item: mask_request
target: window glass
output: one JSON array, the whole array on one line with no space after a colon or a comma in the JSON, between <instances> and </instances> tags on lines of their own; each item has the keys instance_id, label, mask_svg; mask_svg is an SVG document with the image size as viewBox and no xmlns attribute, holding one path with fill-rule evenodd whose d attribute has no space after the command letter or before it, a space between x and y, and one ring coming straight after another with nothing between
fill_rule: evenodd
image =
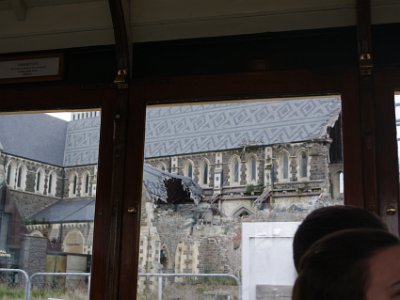
<instances>
[{"instance_id":1,"label":"window glass","mask_svg":"<svg viewBox=\"0 0 400 300\"><path fill-rule=\"evenodd\" d=\"M207 162L203 162L203 183L204 185L208 184L208 175L209 177L208 170L208 164Z\"/></svg>"},{"instance_id":2,"label":"window glass","mask_svg":"<svg viewBox=\"0 0 400 300\"><path fill-rule=\"evenodd\" d=\"M271 289L288 300L295 275L292 259L291 238L300 221L311 211L318 207L339 204L343 204L343 175L343 160L341 145L341 96L327 96L308 98L270 99L246 101L176 104L169 106L148 106L146 114L145 145L145 162L143 178L143 188L140 235L138 290L138 298L146 294L152 299L180 298L185 299L235 299L240 291L232 275L243 283L243 299L268 299ZM169 172L162 172L158 167L161 162L170 166ZM187 161L192 162L192 173L187 172Z\"/></svg>"},{"instance_id":3,"label":"window glass","mask_svg":"<svg viewBox=\"0 0 400 300\"><path fill-rule=\"evenodd\" d=\"M48 178L48 191L47 189L48 194L53 194L53 174L50 174Z\"/></svg>"},{"instance_id":4,"label":"window glass","mask_svg":"<svg viewBox=\"0 0 400 300\"><path fill-rule=\"evenodd\" d=\"M75 112L73 119L70 113L66 113L68 120L60 119L60 113L50 115L45 113L9 114L0 114L0 284L0 299L25 299L27 288L32 299L88 299L89 292L94 223L95 193L88 193L96 182L100 128L100 114ZM31 276L32 284L28 284L25 275ZM85 178L82 183L77 178Z\"/></svg>"},{"instance_id":5,"label":"window glass","mask_svg":"<svg viewBox=\"0 0 400 300\"><path fill-rule=\"evenodd\" d=\"M234 160L233 171L233 177L234 177L233 181L235 182L239 182L239 159L235 158Z\"/></svg>"},{"instance_id":6,"label":"window glass","mask_svg":"<svg viewBox=\"0 0 400 300\"><path fill-rule=\"evenodd\" d=\"M256 160L253 158L251 161L251 180L254 181L256 180L256 170L257 172L256 164Z\"/></svg>"}]
</instances>

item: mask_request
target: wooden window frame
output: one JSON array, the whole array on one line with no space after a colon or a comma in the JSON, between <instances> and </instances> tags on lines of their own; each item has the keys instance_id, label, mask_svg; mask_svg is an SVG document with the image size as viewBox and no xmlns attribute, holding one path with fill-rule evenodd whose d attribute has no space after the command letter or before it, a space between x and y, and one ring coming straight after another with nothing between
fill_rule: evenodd
<instances>
[{"instance_id":1,"label":"wooden window frame","mask_svg":"<svg viewBox=\"0 0 400 300\"><path fill-rule=\"evenodd\" d=\"M181 103L201 101L216 101L236 99L294 97L340 94L342 99L343 125L343 143L346 204L365 207L364 194L366 189L362 174L367 162L363 161L363 136L361 128L362 104L359 100L359 80L357 67L331 69L295 70L166 78L162 80L146 79L135 79L129 89L129 104L120 95L121 91L110 88L83 89L77 85L20 85L2 87L0 112L10 112L102 108L101 138L99 160L98 188L96 202L93 254L91 299L127 299L136 296L140 219L140 204L143 172L145 115L147 105ZM379 94L376 113L377 123L377 179L379 199L389 199L379 201L383 212L388 202L398 204L398 184L394 186L394 180L384 181L385 177L398 175L395 139L395 125L388 122L381 122L389 111L394 112L393 97L394 91L400 87L400 74L396 72L376 71L375 89ZM123 186L122 194L113 194L114 189ZM385 149L378 145L384 140ZM398 223L397 214L396 219L391 221Z\"/></svg>"},{"instance_id":2,"label":"wooden window frame","mask_svg":"<svg viewBox=\"0 0 400 300\"><path fill-rule=\"evenodd\" d=\"M380 215L388 225L389 229L393 232L398 233L400 226L398 214L399 206L399 168L397 154L397 145L394 98L395 92L400 91L400 71L395 68L377 68L374 74L374 112L376 128L375 127L376 144L375 142L376 151L377 193ZM392 209L396 210L393 213Z\"/></svg>"},{"instance_id":3,"label":"wooden window frame","mask_svg":"<svg viewBox=\"0 0 400 300\"><path fill-rule=\"evenodd\" d=\"M115 124L115 115L118 111L117 91L113 88L101 86L95 89L83 88L79 85L50 84L26 84L1 86L1 95L0 113L12 113L50 111L62 111L81 110L95 108L100 108L102 112L101 119L99 158L98 189L96 199L94 226L91 287L91 299L107 299L111 289L111 282L116 280L110 276L110 270L118 267L119 260L115 254L110 255L110 244L114 243L115 237L111 230L116 222L118 205L112 197L112 186L116 184L114 179L115 171L113 167L115 163L114 156L116 144L114 138L117 130L121 130Z\"/></svg>"},{"instance_id":4,"label":"wooden window frame","mask_svg":"<svg viewBox=\"0 0 400 300\"><path fill-rule=\"evenodd\" d=\"M142 174L137 171L142 172L144 145L145 115L147 105L213 101L246 99L312 96L335 94L340 94L342 99L344 155L345 191L345 198L346 204L361 207L365 207L363 194L364 190L362 173L363 169L360 114L358 98L358 69L349 67L326 70L296 70L196 76L169 77L158 80L150 79L135 79L130 89L130 101L128 127L126 171L125 178L137 178L134 184L125 184L124 211L133 206L139 212L133 216L124 212L122 222L122 235L124 239L121 255L119 290L120 300L136 294L137 272L137 256L131 255L138 252L139 244L140 210L140 196ZM129 280L131 285L123 284ZM132 234L133 227L136 234Z\"/></svg>"}]
</instances>

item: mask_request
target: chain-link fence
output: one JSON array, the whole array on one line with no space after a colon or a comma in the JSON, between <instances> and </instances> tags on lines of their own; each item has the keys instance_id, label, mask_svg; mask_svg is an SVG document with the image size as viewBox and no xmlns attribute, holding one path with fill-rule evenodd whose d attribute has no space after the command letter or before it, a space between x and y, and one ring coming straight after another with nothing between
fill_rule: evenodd
<instances>
[{"instance_id":1,"label":"chain-link fence","mask_svg":"<svg viewBox=\"0 0 400 300\"><path fill-rule=\"evenodd\" d=\"M239 278L230 274L198 274L176 273L139 273L137 297L138 300L154 300L152 299L162 300L241 300L241 286Z\"/></svg>"}]
</instances>

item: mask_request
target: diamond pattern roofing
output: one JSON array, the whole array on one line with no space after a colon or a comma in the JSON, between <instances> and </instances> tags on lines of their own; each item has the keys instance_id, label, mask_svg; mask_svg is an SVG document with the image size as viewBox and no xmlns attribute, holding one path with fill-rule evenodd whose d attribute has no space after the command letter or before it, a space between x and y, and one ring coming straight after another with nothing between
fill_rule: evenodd
<instances>
[{"instance_id":1,"label":"diamond pattern roofing","mask_svg":"<svg viewBox=\"0 0 400 300\"><path fill-rule=\"evenodd\" d=\"M149 158L242 148L245 145L267 145L323 139L327 138L327 128L334 125L341 111L341 102L339 96L325 96L327 97L304 98L207 104L175 105L164 107L148 107L146 122L145 157ZM0 140L5 152L49 163L67 166L73 166L98 163L99 134L100 130L100 117L84 119L67 122L43 115L15 115L0 117Z\"/></svg>"},{"instance_id":2,"label":"diamond pattern roofing","mask_svg":"<svg viewBox=\"0 0 400 300\"><path fill-rule=\"evenodd\" d=\"M65 199L58 201L54 204L44 209L30 218L32 221L36 221L38 223L57 223L64 222L68 223L73 222L89 221L93 221L94 219L95 199Z\"/></svg>"},{"instance_id":3,"label":"diamond pattern roofing","mask_svg":"<svg viewBox=\"0 0 400 300\"><path fill-rule=\"evenodd\" d=\"M261 101L221 104L184 105L149 108L147 110L145 153L146 158L168 156L200 152L217 151L240 148L244 145L267 145L296 142L327 138L327 127L332 126L337 119L341 110L341 102L338 96L307 99L300 98L287 100Z\"/></svg>"}]
</instances>

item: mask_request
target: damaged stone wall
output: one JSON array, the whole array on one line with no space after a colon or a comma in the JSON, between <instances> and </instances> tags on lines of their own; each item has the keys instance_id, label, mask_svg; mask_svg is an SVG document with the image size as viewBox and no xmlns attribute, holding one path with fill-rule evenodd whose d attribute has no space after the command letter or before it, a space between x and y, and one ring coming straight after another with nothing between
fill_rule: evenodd
<instances>
[{"instance_id":1,"label":"damaged stone wall","mask_svg":"<svg viewBox=\"0 0 400 300\"><path fill-rule=\"evenodd\" d=\"M331 189L331 171L338 172L342 167L341 163L329 169L329 143L321 141L266 146L253 146L249 148L202 154L189 155L174 157L178 174L182 175L187 160L194 164L194 180L198 181L198 169L201 161L205 158L211 163L210 178L214 178L218 157L222 157L222 165L217 167L223 170L222 189L214 189L214 195L199 204L155 205L148 198L143 196L140 247L140 268L141 272L196 273L221 273L240 274L241 266L241 222L300 221L311 211L318 207L343 203L343 196L332 197ZM231 187L229 183L231 157L241 157L240 172L240 185ZM250 189L248 185L248 162L252 157L257 159L257 184ZM283 181L280 172L281 154L288 153L289 177ZM268 205L260 206L255 205L255 201L260 194L269 190ZM307 154L307 175L300 176L301 153ZM142 290L154 288L156 277L154 280L140 281L139 286ZM154 165L160 164L160 159L149 159L148 162Z\"/></svg>"},{"instance_id":2,"label":"damaged stone wall","mask_svg":"<svg viewBox=\"0 0 400 300\"><path fill-rule=\"evenodd\" d=\"M139 258L139 272L150 273L223 273L238 274L240 267L240 222L215 216L211 211L208 203L171 205L163 204L157 206L150 200L144 187L142 199ZM157 287L157 277L139 276L138 285L138 293L152 293ZM173 279L175 283L183 280Z\"/></svg>"},{"instance_id":3,"label":"damaged stone wall","mask_svg":"<svg viewBox=\"0 0 400 300\"><path fill-rule=\"evenodd\" d=\"M193 164L193 179L198 182L199 167L202 160L207 159L210 163L209 178L214 179L217 167L222 170L221 175L221 188L213 186L214 181L210 179L210 187L203 190L206 201L213 201L217 195L222 195L218 198L225 200L219 202L219 210L227 217L235 217L235 213L243 207L249 208L253 206L254 202L261 193L271 191L274 201L267 204L268 209L289 210L298 209L307 210L318 197L328 203L343 204L343 195L334 191L330 184L335 184L337 180L332 178L343 166L339 162L334 169L330 169L329 156L330 143L326 141L307 142L286 144L280 144L269 146L254 146L233 150L180 156L173 158L178 167L176 169L179 175L183 175L185 163L190 160ZM241 157L240 172L240 184L231 186L230 181L231 166L230 162L233 157ZM281 167L281 153L289 153L289 176L288 180L282 180ZM250 158L255 158L257 162L257 178L255 183L249 181L248 162ZM300 176L301 166L300 160L302 152L307 155L307 177ZM162 159L147 159L149 163L156 166L160 163ZM222 157L222 165L217 164L218 157ZM248 209L253 214L254 210Z\"/></svg>"}]
</instances>

